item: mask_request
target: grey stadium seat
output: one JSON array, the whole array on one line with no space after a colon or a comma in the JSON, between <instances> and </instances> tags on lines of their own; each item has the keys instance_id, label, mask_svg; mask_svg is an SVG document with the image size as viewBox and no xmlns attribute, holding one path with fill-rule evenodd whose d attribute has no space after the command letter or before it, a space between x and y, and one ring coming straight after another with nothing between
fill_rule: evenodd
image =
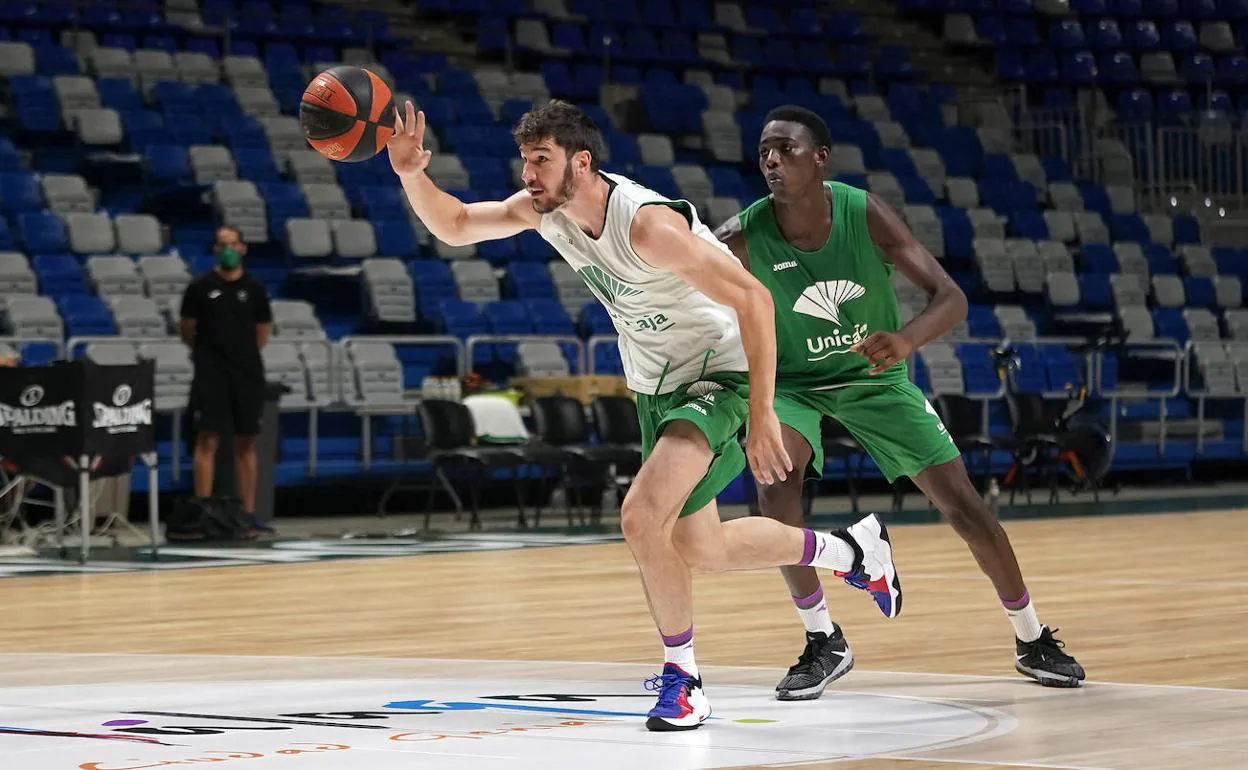
<instances>
[{"instance_id":1,"label":"grey stadium seat","mask_svg":"<svg viewBox=\"0 0 1248 770\"><path fill-rule=\"evenodd\" d=\"M326 335L311 303L301 300L273 300L271 304L275 337L286 339L323 339Z\"/></svg>"},{"instance_id":2,"label":"grey stadium seat","mask_svg":"<svg viewBox=\"0 0 1248 770\"><path fill-rule=\"evenodd\" d=\"M34 51L31 45L25 42L16 42L0 41L0 76L9 77L35 74L36 66Z\"/></svg>"},{"instance_id":3,"label":"grey stadium seat","mask_svg":"<svg viewBox=\"0 0 1248 770\"><path fill-rule=\"evenodd\" d=\"M103 365L125 365L137 363L138 357L136 349L133 343L123 342L116 342L104 343L100 342L87 345L84 352L87 358L95 363Z\"/></svg>"},{"instance_id":4,"label":"grey stadium seat","mask_svg":"<svg viewBox=\"0 0 1248 770\"><path fill-rule=\"evenodd\" d=\"M327 405L337 400L337 390L333 382L331 373L330 350L324 345L308 342L300 344L300 354L308 375L309 398L319 405Z\"/></svg>"},{"instance_id":5,"label":"grey stadium seat","mask_svg":"<svg viewBox=\"0 0 1248 770\"><path fill-rule=\"evenodd\" d=\"M74 111L72 125L82 144L90 146L109 147L120 144L125 137L119 113L109 107Z\"/></svg>"},{"instance_id":6,"label":"grey stadium seat","mask_svg":"<svg viewBox=\"0 0 1248 770\"><path fill-rule=\"evenodd\" d=\"M64 216L71 251L78 254L105 253L114 251L116 247L116 239L113 225L107 214L70 213Z\"/></svg>"},{"instance_id":7,"label":"grey stadium seat","mask_svg":"<svg viewBox=\"0 0 1248 770\"><path fill-rule=\"evenodd\" d=\"M517 351L517 360L520 371L526 376L541 377L568 376L570 372L570 368L559 346L552 342L526 342L518 344Z\"/></svg>"},{"instance_id":8,"label":"grey stadium seat","mask_svg":"<svg viewBox=\"0 0 1248 770\"><path fill-rule=\"evenodd\" d=\"M188 347L179 341L166 343L140 343L138 347L139 358L152 359L155 363L155 408L159 411L169 411L177 409L185 409L188 405L194 370Z\"/></svg>"},{"instance_id":9,"label":"grey stadium seat","mask_svg":"<svg viewBox=\"0 0 1248 770\"><path fill-rule=\"evenodd\" d=\"M19 252L0 252L0 295L26 295L37 294L38 290L36 276L25 255Z\"/></svg>"},{"instance_id":10,"label":"grey stadium seat","mask_svg":"<svg viewBox=\"0 0 1248 770\"><path fill-rule=\"evenodd\" d=\"M94 81L87 77L75 75L58 75L53 78L53 88L55 92L63 114L67 114L78 110L99 108L101 103L99 94Z\"/></svg>"},{"instance_id":11,"label":"grey stadium seat","mask_svg":"<svg viewBox=\"0 0 1248 770\"><path fill-rule=\"evenodd\" d=\"M137 270L134 262L127 257L121 256L101 255L89 257L86 261L86 271L92 284L101 296L135 295L140 296L144 294L144 282Z\"/></svg>"},{"instance_id":12,"label":"grey stadium seat","mask_svg":"<svg viewBox=\"0 0 1248 770\"><path fill-rule=\"evenodd\" d=\"M116 237L118 251L130 254L150 254L158 252L165 246L160 221L150 214L118 214L113 221Z\"/></svg>"},{"instance_id":13,"label":"grey stadium seat","mask_svg":"<svg viewBox=\"0 0 1248 770\"><path fill-rule=\"evenodd\" d=\"M140 296L123 296L105 297L112 311L119 335L127 337L168 337L168 326L158 307L152 299Z\"/></svg>"},{"instance_id":14,"label":"grey stadium seat","mask_svg":"<svg viewBox=\"0 0 1248 770\"><path fill-rule=\"evenodd\" d=\"M380 407L404 404L404 387L402 366L395 353L393 346L387 343L366 343L353 345L347 349L354 373L354 385L365 406Z\"/></svg>"},{"instance_id":15,"label":"grey stadium seat","mask_svg":"<svg viewBox=\"0 0 1248 770\"><path fill-rule=\"evenodd\" d=\"M364 259L375 256L377 251L376 236L371 222L367 220L336 220L331 223L332 234L335 250L339 256L354 259Z\"/></svg>"},{"instance_id":16,"label":"grey stadium seat","mask_svg":"<svg viewBox=\"0 0 1248 770\"><path fill-rule=\"evenodd\" d=\"M307 374L298 349L293 343L276 340L265 346L262 353L266 378L286 386L290 390L281 396L279 404L282 408L305 407L311 403L309 398Z\"/></svg>"},{"instance_id":17,"label":"grey stadium seat","mask_svg":"<svg viewBox=\"0 0 1248 770\"><path fill-rule=\"evenodd\" d=\"M1241 280L1235 276L1218 275L1214 280L1217 307L1223 308L1237 308L1242 305L1243 295ZM0 284L4 277L0 276Z\"/></svg>"},{"instance_id":18,"label":"grey stadium seat","mask_svg":"<svg viewBox=\"0 0 1248 770\"><path fill-rule=\"evenodd\" d=\"M1080 300L1079 285L1074 275L1069 273L1050 273L1047 282L1047 294L1049 301L1052 305L1064 307L1077 305Z\"/></svg>"},{"instance_id":19,"label":"grey stadium seat","mask_svg":"<svg viewBox=\"0 0 1248 770\"><path fill-rule=\"evenodd\" d=\"M8 327L13 336L43 338L64 339L64 324L52 298L41 296L18 295L1 298Z\"/></svg>"},{"instance_id":20,"label":"grey stadium seat","mask_svg":"<svg viewBox=\"0 0 1248 770\"><path fill-rule=\"evenodd\" d=\"M314 219L335 220L349 220L351 216L351 206L342 188L335 183L307 183L301 185L301 191L307 203L310 217Z\"/></svg>"},{"instance_id":21,"label":"grey stadium seat","mask_svg":"<svg viewBox=\"0 0 1248 770\"><path fill-rule=\"evenodd\" d=\"M384 259L366 259L362 266L362 277L370 302L372 315L382 321L414 321L417 316L413 281L402 262L397 259L382 258Z\"/></svg>"},{"instance_id":22,"label":"grey stadium seat","mask_svg":"<svg viewBox=\"0 0 1248 770\"><path fill-rule=\"evenodd\" d=\"M482 260L466 260L451 263L450 267L462 299L475 302L480 305L500 298L499 285L490 264Z\"/></svg>"},{"instance_id":23,"label":"grey stadium seat","mask_svg":"<svg viewBox=\"0 0 1248 770\"><path fill-rule=\"evenodd\" d=\"M92 213L95 208L95 198L82 177L76 174L49 173L44 175L40 181L43 197L52 211L59 213Z\"/></svg>"},{"instance_id":24,"label":"grey stadium seat","mask_svg":"<svg viewBox=\"0 0 1248 770\"><path fill-rule=\"evenodd\" d=\"M196 184L200 184L237 179L237 168L232 154L228 148L214 145L196 145L189 147L188 156Z\"/></svg>"},{"instance_id":25,"label":"grey stadium seat","mask_svg":"<svg viewBox=\"0 0 1248 770\"><path fill-rule=\"evenodd\" d=\"M328 257L334 252L329 223L324 220L301 218L289 218L286 223L286 230L289 247L292 256L302 258L323 258Z\"/></svg>"}]
</instances>

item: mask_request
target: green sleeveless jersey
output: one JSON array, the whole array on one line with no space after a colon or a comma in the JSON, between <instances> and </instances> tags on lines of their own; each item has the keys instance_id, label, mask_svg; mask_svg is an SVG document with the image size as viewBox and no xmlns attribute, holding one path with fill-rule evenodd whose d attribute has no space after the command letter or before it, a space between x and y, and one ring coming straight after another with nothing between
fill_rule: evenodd
<instances>
[{"instance_id":1,"label":"green sleeveless jersey","mask_svg":"<svg viewBox=\"0 0 1248 770\"><path fill-rule=\"evenodd\" d=\"M897 331L902 327L899 304L890 280L894 267L885 261L870 236L867 223L867 192L836 182L824 182L831 192L832 226L828 241L814 252L801 251L785 241L777 222L770 197L756 201L739 214L751 271L774 296L778 359L777 388L782 389L827 389L855 383L890 384L909 379L904 360L878 375L868 375L871 365L865 357L848 349L875 331Z\"/></svg>"}]
</instances>

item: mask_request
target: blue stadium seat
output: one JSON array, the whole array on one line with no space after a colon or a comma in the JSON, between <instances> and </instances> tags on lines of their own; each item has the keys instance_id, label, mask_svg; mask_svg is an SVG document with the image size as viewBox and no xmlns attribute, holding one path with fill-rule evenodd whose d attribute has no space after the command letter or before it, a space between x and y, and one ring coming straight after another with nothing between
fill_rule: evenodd
<instances>
[{"instance_id":1,"label":"blue stadium seat","mask_svg":"<svg viewBox=\"0 0 1248 770\"><path fill-rule=\"evenodd\" d=\"M32 173L21 171L0 172L0 204L5 214L12 215L28 212L37 212L43 209L43 201L39 186Z\"/></svg>"},{"instance_id":2,"label":"blue stadium seat","mask_svg":"<svg viewBox=\"0 0 1248 770\"><path fill-rule=\"evenodd\" d=\"M22 242L27 252L39 254L44 253L63 252L68 249L68 238L63 219L50 211L20 213L17 218Z\"/></svg>"},{"instance_id":3,"label":"blue stadium seat","mask_svg":"<svg viewBox=\"0 0 1248 770\"><path fill-rule=\"evenodd\" d=\"M517 300L499 300L485 304L482 311L491 334L533 334L533 323L524 304ZM444 321L446 316L444 311Z\"/></svg>"}]
</instances>

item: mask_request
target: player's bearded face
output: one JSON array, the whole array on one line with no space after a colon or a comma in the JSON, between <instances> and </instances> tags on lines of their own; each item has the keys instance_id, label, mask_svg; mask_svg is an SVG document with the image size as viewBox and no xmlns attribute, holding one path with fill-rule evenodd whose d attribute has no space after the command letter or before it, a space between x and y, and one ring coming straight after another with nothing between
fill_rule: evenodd
<instances>
[{"instance_id":1,"label":"player's bearded face","mask_svg":"<svg viewBox=\"0 0 1248 770\"><path fill-rule=\"evenodd\" d=\"M548 192L541 198L535 197L533 201L534 209L539 213L544 214L551 213L569 201L575 192L575 183L572 165L570 162L565 162L562 177L558 184L557 190Z\"/></svg>"},{"instance_id":2,"label":"player's bearded face","mask_svg":"<svg viewBox=\"0 0 1248 770\"><path fill-rule=\"evenodd\" d=\"M522 146L522 156L525 161L523 180L526 189L530 194L534 211L543 214L551 213L568 202L575 193L577 184L573 160L558 146L544 140Z\"/></svg>"}]
</instances>

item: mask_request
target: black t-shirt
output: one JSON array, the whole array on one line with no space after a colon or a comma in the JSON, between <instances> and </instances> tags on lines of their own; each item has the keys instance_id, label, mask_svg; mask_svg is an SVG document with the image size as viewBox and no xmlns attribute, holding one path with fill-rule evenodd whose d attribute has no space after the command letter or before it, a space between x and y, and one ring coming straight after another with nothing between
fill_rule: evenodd
<instances>
[{"instance_id":1,"label":"black t-shirt","mask_svg":"<svg viewBox=\"0 0 1248 770\"><path fill-rule=\"evenodd\" d=\"M270 300L262 284L245 272L237 280L227 280L214 270L192 280L184 294L181 307L181 318L196 320L196 329L192 354L197 367L203 364L222 367L236 374L256 379L263 377L263 365L256 339L256 325L272 321Z\"/></svg>"}]
</instances>

